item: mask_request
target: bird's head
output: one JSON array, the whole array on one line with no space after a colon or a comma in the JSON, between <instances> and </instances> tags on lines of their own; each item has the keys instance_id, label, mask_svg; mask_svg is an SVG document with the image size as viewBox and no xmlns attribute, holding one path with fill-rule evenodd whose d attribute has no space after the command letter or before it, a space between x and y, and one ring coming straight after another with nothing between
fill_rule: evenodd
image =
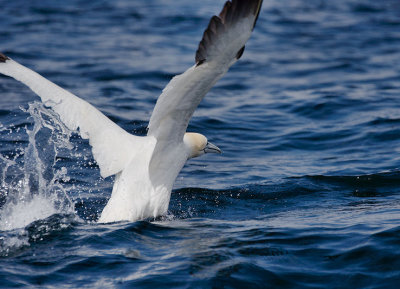
<instances>
[{"instance_id":1,"label":"bird's head","mask_svg":"<svg viewBox=\"0 0 400 289\"><path fill-rule=\"evenodd\" d=\"M222 151L216 146L208 141L206 137L204 135L197 133L185 133L184 138L184 142L187 148L188 152L188 159L197 157L202 155L206 153L221 153Z\"/></svg>"}]
</instances>

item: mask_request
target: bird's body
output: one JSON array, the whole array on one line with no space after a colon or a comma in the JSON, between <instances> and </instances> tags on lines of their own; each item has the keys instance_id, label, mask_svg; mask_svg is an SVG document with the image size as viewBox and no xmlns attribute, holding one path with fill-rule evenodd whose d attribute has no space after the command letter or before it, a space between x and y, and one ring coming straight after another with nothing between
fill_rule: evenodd
<instances>
[{"instance_id":1,"label":"bird's body","mask_svg":"<svg viewBox=\"0 0 400 289\"><path fill-rule=\"evenodd\" d=\"M126 220L132 221L162 215L167 212L174 181L188 159L210 152L221 152L218 148L209 142L203 135L186 132L190 118L204 96L212 87L242 55L246 41L251 36L263 0L234 0L226 2L219 16L213 16L196 53L196 64L185 72L173 78L163 91L156 104L149 123L147 136L141 137L130 134L114 123L90 104L58 86L31 70L0 53L0 72L21 81L39 95L45 105L53 109L68 128L72 130L78 130L82 138L88 139L95 159L99 166L102 177L116 175L111 197L99 218L99 222L112 222Z\"/></svg>"},{"instance_id":2,"label":"bird's body","mask_svg":"<svg viewBox=\"0 0 400 289\"><path fill-rule=\"evenodd\" d=\"M168 206L170 196L169 192L170 188L168 183L161 181L159 186L154 186L151 180L148 168L153 154L156 142L155 138L151 137L144 137L140 140L143 141L143 146L137 150L137 154L135 154L124 169L116 175L111 197L103 211L99 220L100 222L104 222L124 220L136 220L145 218L151 216L158 216L166 213Z\"/></svg>"},{"instance_id":3,"label":"bird's body","mask_svg":"<svg viewBox=\"0 0 400 289\"><path fill-rule=\"evenodd\" d=\"M163 148L162 157L158 160L154 157L157 140L151 136L144 136L140 140L144 146L138 148L135 154L127 164L124 170L117 174L113 188L112 195L101 215L99 222L105 222L121 220L135 220L164 215L167 211L173 184L180 171L190 156L190 146L186 142L182 142L172 145ZM190 137L193 134L186 134L186 138Z\"/></svg>"}]
</instances>

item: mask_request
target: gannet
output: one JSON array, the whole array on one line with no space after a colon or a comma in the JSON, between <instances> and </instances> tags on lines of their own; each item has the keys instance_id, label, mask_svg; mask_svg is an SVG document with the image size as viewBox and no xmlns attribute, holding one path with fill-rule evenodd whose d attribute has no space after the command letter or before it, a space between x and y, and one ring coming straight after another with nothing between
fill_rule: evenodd
<instances>
[{"instance_id":1,"label":"gannet","mask_svg":"<svg viewBox=\"0 0 400 289\"><path fill-rule=\"evenodd\" d=\"M226 2L220 14L212 17L195 53L195 64L183 73L174 77L163 90L157 101L150 119L146 136L135 136L125 131L90 104L60 87L12 59L0 53L0 73L12 77L26 85L41 98L42 102L57 113L64 124L72 131L77 131L83 139L88 139L91 146L93 155L99 167L102 178L115 175L115 180L110 198L102 212L98 222L103 223L122 221L133 221L160 216L167 213L173 185L178 174L188 159L198 157L206 153L221 153L220 149L208 141L204 135L186 132L189 121L200 102L211 88L241 56L257 20L263 0L233 0Z\"/></svg>"}]
</instances>

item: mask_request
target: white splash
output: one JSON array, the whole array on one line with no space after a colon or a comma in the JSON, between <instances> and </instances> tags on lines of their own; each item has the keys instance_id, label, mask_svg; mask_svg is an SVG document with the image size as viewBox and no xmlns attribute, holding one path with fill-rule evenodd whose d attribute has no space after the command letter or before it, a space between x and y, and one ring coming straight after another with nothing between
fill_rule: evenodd
<instances>
[{"instance_id":1,"label":"white splash","mask_svg":"<svg viewBox=\"0 0 400 289\"><path fill-rule=\"evenodd\" d=\"M59 180L68 180L66 167L55 169L57 150L72 148L69 138L71 132L61 123L53 112L46 109L41 103L35 102L30 104L26 111L30 114L34 122L32 130L25 128L29 141L26 147L15 147L16 153L13 157L0 155L1 170L0 175L0 196L5 204L0 209L0 231L8 231L25 227L35 221L43 219L57 213L74 213L74 207L65 190ZM18 129L8 128L10 135L15 134ZM0 126L3 132L6 130L4 126Z\"/></svg>"},{"instance_id":2,"label":"white splash","mask_svg":"<svg viewBox=\"0 0 400 289\"><path fill-rule=\"evenodd\" d=\"M34 196L28 201L20 200L19 202L13 203L8 204L1 212L0 217L0 230L5 231L12 230L18 228L23 228L35 221L46 218L58 212L52 200L49 200L48 198L38 195L39 196Z\"/></svg>"}]
</instances>

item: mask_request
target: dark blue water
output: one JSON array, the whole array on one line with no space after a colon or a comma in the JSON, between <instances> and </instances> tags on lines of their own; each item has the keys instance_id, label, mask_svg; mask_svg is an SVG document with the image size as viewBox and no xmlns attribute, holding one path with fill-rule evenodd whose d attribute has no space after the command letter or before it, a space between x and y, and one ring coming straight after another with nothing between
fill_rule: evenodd
<instances>
[{"instance_id":1,"label":"dark blue water","mask_svg":"<svg viewBox=\"0 0 400 289\"><path fill-rule=\"evenodd\" d=\"M189 161L177 179L168 214L155 220L99 225L95 223L111 192L113 178L103 180L91 156L89 144L64 128L55 115L41 106L38 97L12 78L0 77L0 288L63 288L398 288L400 280L400 2L396 0L265 0L257 26L242 58L204 99L191 122L189 130L203 133L225 152L219 156L211 155ZM194 52L211 15L218 13L224 1L151 0L145 1L44 1L0 0L0 50L91 103L128 131L143 135L157 97L173 75L181 73L194 63Z\"/></svg>"}]
</instances>

